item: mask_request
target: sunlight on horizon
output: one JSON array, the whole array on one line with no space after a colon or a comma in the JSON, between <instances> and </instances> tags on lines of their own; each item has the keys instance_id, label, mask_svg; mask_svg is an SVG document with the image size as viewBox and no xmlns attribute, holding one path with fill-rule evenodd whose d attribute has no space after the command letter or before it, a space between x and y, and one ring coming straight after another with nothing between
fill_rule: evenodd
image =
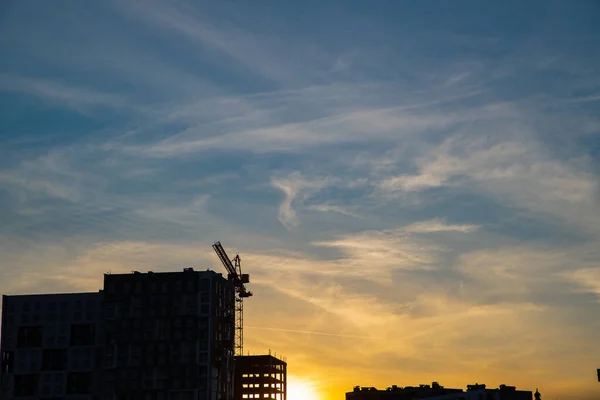
<instances>
[{"instance_id":1,"label":"sunlight on horizon","mask_svg":"<svg viewBox=\"0 0 600 400\"><path fill-rule=\"evenodd\" d=\"M293 376L288 376L287 391L287 400L321 400L322 398L317 389L315 384L311 381Z\"/></svg>"}]
</instances>

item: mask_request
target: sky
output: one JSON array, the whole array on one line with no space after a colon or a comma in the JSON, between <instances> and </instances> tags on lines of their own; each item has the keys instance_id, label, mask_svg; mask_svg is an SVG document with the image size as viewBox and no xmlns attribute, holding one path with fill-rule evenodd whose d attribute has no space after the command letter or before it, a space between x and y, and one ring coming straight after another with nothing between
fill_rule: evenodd
<instances>
[{"instance_id":1,"label":"sky","mask_svg":"<svg viewBox=\"0 0 600 400\"><path fill-rule=\"evenodd\" d=\"M297 395L309 387L323 400L341 399L354 386L406 386L435 381L452 388L483 381L493 388L502 383L541 392L545 399L594 399L600 392L595 370L600 367L600 51L600 4L595 1L313 1L238 0L202 1L58 1L7 0L0 7L0 294L99 290L105 272L176 271L188 266L225 272L210 245L219 239L231 256L239 253L254 296L245 302L245 349L256 355L270 350L286 357Z\"/></svg>"}]
</instances>

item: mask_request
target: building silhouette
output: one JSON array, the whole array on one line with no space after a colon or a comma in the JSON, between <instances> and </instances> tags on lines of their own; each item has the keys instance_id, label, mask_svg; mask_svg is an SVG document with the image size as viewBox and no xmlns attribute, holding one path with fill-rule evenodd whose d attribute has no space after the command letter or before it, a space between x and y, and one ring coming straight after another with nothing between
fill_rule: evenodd
<instances>
[{"instance_id":1,"label":"building silhouette","mask_svg":"<svg viewBox=\"0 0 600 400\"><path fill-rule=\"evenodd\" d=\"M104 275L106 322L104 378L104 398L119 400L229 400L233 395L234 290L231 282L212 271L198 272L188 268L181 272L141 273Z\"/></svg>"},{"instance_id":2,"label":"building silhouette","mask_svg":"<svg viewBox=\"0 0 600 400\"><path fill-rule=\"evenodd\" d=\"M445 388L434 381L431 385L425 385L401 387L394 385L384 390L379 390L374 387L362 387L358 386L354 387L353 391L346 393L346 400L402 400L423 399L443 395L463 393L462 389Z\"/></svg>"},{"instance_id":3,"label":"building silhouette","mask_svg":"<svg viewBox=\"0 0 600 400\"><path fill-rule=\"evenodd\" d=\"M269 354L270 355L259 355L235 356L235 385L234 400L251 399L267 399L286 400L287 386L287 363L283 360Z\"/></svg>"},{"instance_id":4,"label":"building silhouette","mask_svg":"<svg viewBox=\"0 0 600 400\"><path fill-rule=\"evenodd\" d=\"M2 328L1 345L2 363L0 397L8 399L19 398L77 399L85 400L97 398L101 391L103 351L103 315L102 310L103 292L89 293L2 296Z\"/></svg>"},{"instance_id":5,"label":"building silhouette","mask_svg":"<svg viewBox=\"0 0 600 400\"><path fill-rule=\"evenodd\" d=\"M399 387L395 385L384 390L378 390L373 387L355 387L353 391L346 393L346 400L412 400L416 399L437 400L533 400L532 391L517 390L515 386L500 385L499 388L489 389L483 384L468 385L467 390L446 388L434 382L430 385L420 385L416 387Z\"/></svg>"},{"instance_id":6,"label":"building silhouette","mask_svg":"<svg viewBox=\"0 0 600 400\"><path fill-rule=\"evenodd\" d=\"M104 291L90 293L3 296L1 345L2 365L0 372L0 398L96 400L101 398L108 400L231 400L234 392L234 288L231 281L212 271L199 272L187 267L181 272L110 274L104 275Z\"/></svg>"}]
</instances>

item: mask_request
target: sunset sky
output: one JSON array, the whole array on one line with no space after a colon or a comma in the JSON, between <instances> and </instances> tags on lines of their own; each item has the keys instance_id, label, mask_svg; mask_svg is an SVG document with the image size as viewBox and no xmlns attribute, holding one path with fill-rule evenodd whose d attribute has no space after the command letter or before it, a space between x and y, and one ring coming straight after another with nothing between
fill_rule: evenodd
<instances>
[{"instance_id":1,"label":"sunset sky","mask_svg":"<svg viewBox=\"0 0 600 400\"><path fill-rule=\"evenodd\" d=\"M337 0L59 1L7 0L0 2L0 294L99 290L105 272L168 271L191 267L224 271L210 245L219 239L231 256L239 253L254 296L246 301L245 349L255 354L270 350L286 357L295 400L311 390L322 400L340 400L355 386L416 385L436 381L453 388L482 382L494 387L503 383L542 393L544 399L599 399L596 370L600 365L600 1L417 1Z\"/></svg>"}]
</instances>

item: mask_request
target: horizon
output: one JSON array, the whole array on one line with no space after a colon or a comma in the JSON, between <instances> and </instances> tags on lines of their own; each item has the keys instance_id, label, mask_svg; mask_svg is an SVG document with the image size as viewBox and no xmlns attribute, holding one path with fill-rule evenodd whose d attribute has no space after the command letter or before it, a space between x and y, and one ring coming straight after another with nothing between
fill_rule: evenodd
<instances>
[{"instance_id":1,"label":"horizon","mask_svg":"<svg viewBox=\"0 0 600 400\"><path fill-rule=\"evenodd\" d=\"M593 1L566 2L388 1L161 1L43 2L8 0L0 8L0 294L95 291L102 287L102 274L138 271L179 271L188 266L225 273L210 245L220 239L230 255L239 254L253 295L245 304L245 349L260 355L270 349L286 356L295 399L338 400L355 386L390 387L436 383L460 389L479 381L494 388L504 384L542 393L542 399L594 400L600 392L596 371L600 366L600 113L600 3Z\"/></svg>"}]
</instances>

